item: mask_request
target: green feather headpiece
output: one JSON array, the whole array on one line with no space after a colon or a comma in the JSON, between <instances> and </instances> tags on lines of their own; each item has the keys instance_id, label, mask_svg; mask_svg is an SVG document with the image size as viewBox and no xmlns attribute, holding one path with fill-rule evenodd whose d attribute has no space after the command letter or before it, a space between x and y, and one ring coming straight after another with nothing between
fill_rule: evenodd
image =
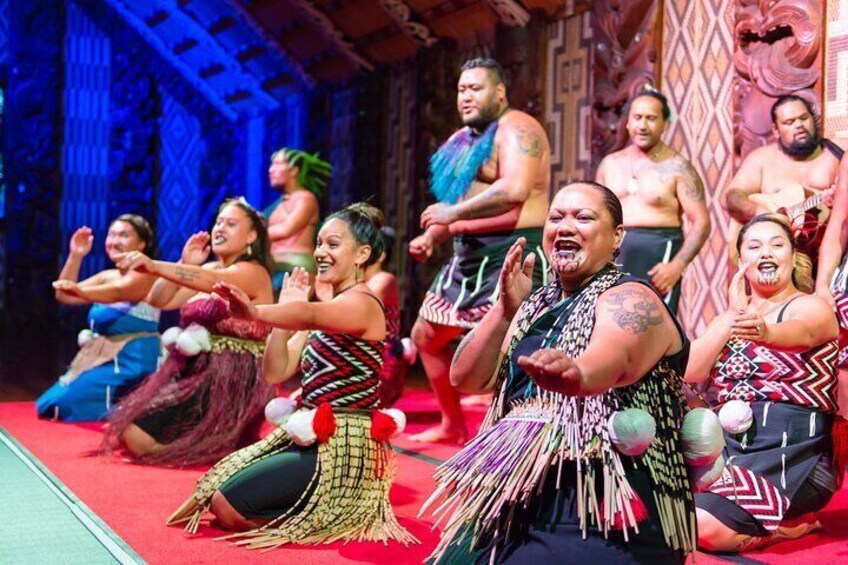
<instances>
[{"instance_id":1,"label":"green feather headpiece","mask_svg":"<svg viewBox=\"0 0 848 565\"><path fill-rule=\"evenodd\" d=\"M288 148L282 148L272 154L271 158L272 162L278 155L282 154L290 166L299 168L297 176L297 183L319 197L332 175L332 164L319 158L318 153L310 154L304 151Z\"/></svg>"}]
</instances>

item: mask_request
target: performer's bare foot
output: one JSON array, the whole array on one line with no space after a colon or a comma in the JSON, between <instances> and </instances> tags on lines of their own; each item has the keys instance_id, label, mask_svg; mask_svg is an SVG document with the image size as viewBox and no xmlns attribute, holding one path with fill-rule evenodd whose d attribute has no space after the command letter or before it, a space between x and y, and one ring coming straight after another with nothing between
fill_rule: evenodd
<instances>
[{"instance_id":1,"label":"performer's bare foot","mask_svg":"<svg viewBox=\"0 0 848 565\"><path fill-rule=\"evenodd\" d=\"M460 429L456 429L446 428L442 426L437 426L416 434L408 436L410 441L418 443L440 443L464 445L467 440L467 431Z\"/></svg>"},{"instance_id":2,"label":"performer's bare foot","mask_svg":"<svg viewBox=\"0 0 848 565\"><path fill-rule=\"evenodd\" d=\"M488 408L491 405L493 397L493 392L488 394L482 394L468 395L461 399L460 404L467 407L476 406L480 406Z\"/></svg>"},{"instance_id":3,"label":"performer's bare foot","mask_svg":"<svg viewBox=\"0 0 848 565\"><path fill-rule=\"evenodd\" d=\"M823 526L813 513L808 513L791 520L783 520L774 535L779 541L786 540L793 540L822 530Z\"/></svg>"}]
</instances>

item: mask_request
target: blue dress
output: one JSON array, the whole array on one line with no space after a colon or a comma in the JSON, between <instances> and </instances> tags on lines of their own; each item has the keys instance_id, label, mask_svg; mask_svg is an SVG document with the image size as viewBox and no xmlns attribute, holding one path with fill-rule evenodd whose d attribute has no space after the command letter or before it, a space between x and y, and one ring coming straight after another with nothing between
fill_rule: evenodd
<instances>
[{"instance_id":1,"label":"blue dress","mask_svg":"<svg viewBox=\"0 0 848 565\"><path fill-rule=\"evenodd\" d=\"M88 320L90 329L99 335L93 342L83 346L72 364L87 368L74 376L71 369L37 399L36 406L39 417L50 418L66 421L90 421L104 419L114 403L132 389L147 375L156 371L159 352L158 322L159 310L145 303L120 302L112 304L95 304L89 309Z\"/></svg>"}]
</instances>

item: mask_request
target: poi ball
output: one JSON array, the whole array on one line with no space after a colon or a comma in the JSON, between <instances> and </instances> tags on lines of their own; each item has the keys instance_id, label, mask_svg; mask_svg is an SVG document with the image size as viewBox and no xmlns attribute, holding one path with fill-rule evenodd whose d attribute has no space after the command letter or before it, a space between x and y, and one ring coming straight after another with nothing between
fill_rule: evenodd
<instances>
[{"instance_id":1,"label":"poi ball","mask_svg":"<svg viewBox=\"0 0 848 565\"><path fill-rule=\"evenodd\" d=\"M177 340L182 332L182 328L178 326L172 326L163 332L161 336L161 340L162 346L167 348L171 348L175 345Z\"/></svg>"},{"instance_id":2,"label":"poi ball","mask_svg":"<svg viewBox=\"0 0 848 565\"><path fill-rule=\"evenodd\" d=\"M732 434L740 434L746 432L752 424L753 420L753 413L749 403L742 400L735 399L724 404L720 410L718 416L723 429Z\"/></svg>"},{"instance_id":3,"label":"poi ball","mask_svg":"<svg viewBox=\"0 0 848 565\"><path fill-rule=\"evenodd\" d=\"M405 428L407 421L406 417L404 412L398 409L394 408L385 409L380 411L390 416L396 422L397 428L392 437L395 437L401 433Z\"/></svg>"},{"instance_id":4,"label":"poi ball","mask_svg":"<svg viewBox=\"0 0 848 565\"><path fill-rule=\"evenodd\" d=\"M295 444L302 446L308 446L314 444L317 438L313 426L313 421L316 413L315 409L302 410L295 411L289 418L285 425L286 432Z\"/></svg>"},{"instance_id":5,"label":"poi ball","mask_svg":"<svg viewBox=\"0 0 848 565\"><path fill-rule=\"evenodd\" d=\"M89 329L84 329L79 332L78 337L78 346L81 347L95 339L98 335Z\"/></svg>"},{"instance_id":6,"label":"poi ball","mask_svg":"<svg viewBox=\"0 0 848 565\"><path fill-rule=\"evenodd\" d=\"M725 465L725 459L723 455L719 455L711 466L688 466L690 479L693 488L696 492L705 490L718 480L722 475Z\"/></svg>"},{"instance_id":7,"label":"poi ball","mask_svg":"<svg viewBox=\"0 0 848 565\"><path fill-rule=\"evenodd\" d=\"M650 413L640 409L632 408L612 413L608 421L608 430L611 441L618 451L625 455L636 456L640 455L646 451L656 436L656 422Z\"/></svg>"},{"instance_id":8,"label":"poi ball","mask_svg":"<svg viewBox=\"0 0 848 565\"><path fill-rule=\"evenodd\" d=\"M289 398L277 397L269 401L266 405L264 411L265 417L268 422L278 427L286 423L287 419L297 410L297 403Z\"/></svg>"},{"instance_id":9,"label":"poi ball","mask_svg":"<svg viewBox=\"0 0 848 565\"><path fill-rule=\"evenodd\" d=\"M723 431L717 415L707 408L697 408L692 410L685 416L681 430L681 440L684 458L688 464L695 466L703 466L712 465L721 453L725 446Z\"/></svg>"},{"instance_id":10,"label":"poi ball","mask_svg":"<svg viewBox=\"0 0 848 565\"><path fill-rule=\"evenodd\" d=\"M177 350L184 355L190 357L198 355L202 351L211 351L211 343L208 330L198 324L192 324L182 332L177 339L176 344Z\"/></svg>"}]
</instances>

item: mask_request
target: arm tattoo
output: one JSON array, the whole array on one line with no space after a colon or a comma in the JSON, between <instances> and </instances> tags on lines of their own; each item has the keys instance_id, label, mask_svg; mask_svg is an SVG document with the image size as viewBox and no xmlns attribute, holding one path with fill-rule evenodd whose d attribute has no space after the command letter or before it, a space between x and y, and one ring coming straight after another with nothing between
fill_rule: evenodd
<instances>
[{"instance_id":1,"label":"arm tattoo","mask_svg":"<svg viewBox=\"0 0 848 565\"><path fill-rule=\"evenodd\" d=\"M689 265L698 253L704 244L708 236L708 230L697 230L692 229L685 235L683 244L680 250L675 257L685 266Z\"/></svg>"},{"instance_id":2,"label":"arm tattoo","mask_svg":"<svg viewBox=\"0 0 848 565\"><path fill-rule=\"evenodd\" d=\"M659 325L663 319L655 299L647 295L648 290L622 289L610 295L606 301L606 307L613 319L620 328L629 333L635 334L644 333L651 326Z\"/></svg>"},{"instance_id":3,"label":"arm tattoo","mask_svg":"<svg viewBox=\"0 0 848 565\"><path fill-rule=\"evenodd\" d=\"M543 151L543 146L541 138L535 127L529 124L520 124L514 128L514 132L512 138L518 150L525 155L535 158L541 158Z\"/></svg>"},{"instance_id":4,"label":"arm tattoo","mask_svg":"<svg viewBox=\"0 0 848 565\"><path fill-rule=\"evenodd\" d=\"M495 216L511 209L514 205L511 201L507 192L501 188L489 187L468 200L461 202L458 209L461 219L474 219Z\"/></svg>"},{"instance_id":5,"label":"arm tattoo","mask_svg":"<svg viewBox=\"0 0 848 565\"><path fill-rule=\"evenodd\" d=\"M684 172L678 182L682 184L683 191L687 197L696 202L701 202L705 200L704 187L701 179L694 167L688 162L684 160Z\"/></svg>"},{"instance_id":6,"label":"arm tattoo","mask_svg":"<svg viewBox=\"0 0 848 565\"><path fill-rule=\"evenodd\" d=\"M189 282L197 280L200 276L199 273L179 265L177 265L175 269L175 277L184 282Z\"/></svg>"},{"instance_id":7,"label":"arm tattoo","mask_svg":"<svg viewBox=\"0 0 848 565\"><path fill-rule=\"evenodd\" d=\"M459 358L462 352L467 346L474 338L475 329L470 330L464 337L461 341L456 350L453 357L454 364Z\"/></svg>"}]
</instances>

